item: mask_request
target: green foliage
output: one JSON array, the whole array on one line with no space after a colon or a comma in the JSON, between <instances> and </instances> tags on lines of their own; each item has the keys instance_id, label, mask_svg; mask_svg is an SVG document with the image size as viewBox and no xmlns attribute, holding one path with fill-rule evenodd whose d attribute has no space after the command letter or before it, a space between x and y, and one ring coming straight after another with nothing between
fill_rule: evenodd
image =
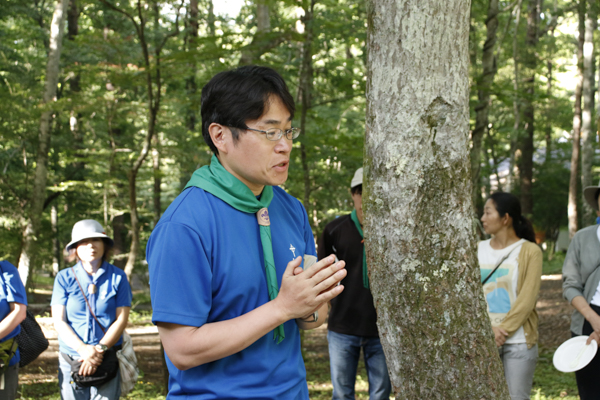
<instances>
[{"instance_id":1,"label":"green foliage","mask_svg":"<svg viewBox=\"0 0 600 400\"><path fill-rule=\"evenodd\" d=\"M544 254L542 274L545 275L558 274L562 274L562 269L566 253L562 252L554 253L551 259L549 259L549 252L545 251Z\"/></svg>"}]
</instances>

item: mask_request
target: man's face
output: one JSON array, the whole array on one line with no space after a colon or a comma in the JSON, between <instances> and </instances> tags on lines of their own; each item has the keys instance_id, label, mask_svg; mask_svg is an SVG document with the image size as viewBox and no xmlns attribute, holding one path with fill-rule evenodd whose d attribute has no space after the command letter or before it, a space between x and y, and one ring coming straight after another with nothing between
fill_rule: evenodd
<instances>
[{"instance_id":1,"label":"man's face","mask_svg":"<svg viewBox=\"0 0 600 400\"><path fill-rule=\"evenodd\" d=\"M351 195L354 203L354 208L356 209L357 213L357 217L361 225L363 224L363 220L362 199L362 194L360 193L355 193Z\"/></svg>"},{"instance_id":2,"label":"man's face","mask_svg":"<svg viewBox=\"0 0 600 400\"><path fill-rule=\"evenodd\" d=\"M268 140L263 133L247 130L241 130L238 140L234 142L230 132L224 136L223 149L219 148L219 158L223 166L231 173L250 188L255 195L260 194L266 185L276 186L284 183L288 176L289 160L292 147L292 141L287 139L284 134L278 141ZM291 115L278 96L272 96L263 114L256 120L246 121L246 125L250 128L265 131L272 128L278 128L284 131L291 128Z\"/></svg>"}]
</instances>

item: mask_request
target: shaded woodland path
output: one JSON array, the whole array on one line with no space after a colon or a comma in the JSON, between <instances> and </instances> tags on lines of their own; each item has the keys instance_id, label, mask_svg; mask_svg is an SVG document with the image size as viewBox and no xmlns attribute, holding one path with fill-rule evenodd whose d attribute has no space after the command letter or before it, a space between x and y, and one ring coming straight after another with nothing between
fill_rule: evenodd
<instances>
[{"instance_id":1,"label":"shaded woodland path","mask_svg":"<svg viewBox=\"0 0 600 400\"><path fill-rule=\"evenodd\" d=\"M569 338L570 314L572 309L562 297L562 284L561 275L547 275L543 277L540 295L537 304L537 309L540 316L540 323L539 327L540 339L539 344L541 349L554 349L561 343ZM161 362L159 337L155 326L147 325L131 325L126 329L132 337L140 368L144 372L143 381L147 382L158 383L162 382L163 372ZM40 318L39 320L50 342L50 347L34 362L20 371L20 384L57 381L58 359L58 342L50 318ZM326 325L318 329L306 332L303 341L303 350L305 357L321 360L328 365L328 355L326 333ZM310 370L308 372L310 381Z\"/></svg>"}]
</instances>

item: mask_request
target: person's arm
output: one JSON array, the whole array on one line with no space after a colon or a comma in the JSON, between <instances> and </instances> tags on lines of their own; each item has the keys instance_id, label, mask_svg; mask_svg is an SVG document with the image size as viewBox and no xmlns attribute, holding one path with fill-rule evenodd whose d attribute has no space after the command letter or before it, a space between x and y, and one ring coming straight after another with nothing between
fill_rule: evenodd
<instances>
[{"instance_id":1,"label":"person's arm","mask_svg":"<svg viewBox=\"0 0 600 400\"><path fill-rule=\"evenodd\" d=\"M542 252L536 245L532 244L526 249L525 243L521 251L527 251L526 258L519 257L519 268L525 268L523 280L520 291L505 318L498 327L507 333L506 337L512 336L525 322L531 313L535 308L541 284L542 264Z\"/></svg>"},{"instance_id":2,"label":"person's arm","mask_svg":"<svg viewBox=\"0 0 600 400\"><path fill-rule=\"evenodd\" d=\"M4 338L9 334L25 319L26 315L26 310L27 306L23 304L16 302L9 302L10 310L11 310L7 316L0 322L0 339Z\"/></svg>"},{"instance_id":3,"label":"person's arm","mask_svg":"<svg viewBox=\"0 0 600 400\"><path fill-rule=\"evenodd\" d=\"M116 319L110 326L103 337L98 343L103 344L110 348L116 344L119 340L128 323L128 319L130 312L130 307L116 307Z\"/></svg>"},{"instance_id":4,"label":"person's arm","mask_svg":"<svg viewBox=\"0 0 600 400\"><path fill-rule=\"evenodd\" d=\"M116 318L98 344L103 344L110 348L116 344L120 338L127 324L130 310L130 307L118 307L116 310ZM95 372L97 367L89 360L83 360L82 364L79 371L80 375L91 375ZM95 350L104 356L104 351L94 345Z\"/></svg>"},{"instance_id":5,"label":"person's arm","mask_svg":"<svg viewBox=\"0 0 600 400\"><path fill-rule=\"evenodd\" d=\"M283 276L280 291L275 299L247 313L233 319L209 323L196 327L161 322L157 323L160 336L167 355L176 368L184 370L223 358L241 351L269 332L288 320L304 317L342 292L343 286L334 286L346 276L344 261L333 264L335 258L331 256L320 261L298 275L293 274L294 268L299 267L303 258L298 257L288 264Z\"/></svg>"},{"instance_id":6,"label":"person's arm","mask_svg":"<svg viewBox=\"0 0 600 400\"><path fill-rule=\"evenodd\" d=\"M87 361L89 364L97 367L101 364L103 357L103 352L99 351L95 346L84 343L73 330L68 323L66 313L66 307L62 305L53 305L51 308L52 316L55 329L63 341L80 355L80 361Z\"/></svg>"},{"instance_id":7,"label":"person's arm","mask_svg":"<svg viewBox=\"0 0 600 400\"><path fill-rule=\"evenodd\" d=\"M586 300L583 296L575 296L571 302L572 305L576 308L578 312L582 314L585 319L589 322L594 331L592 333L587 340L586 344L590 344L593 339L600 345L600 317L590 306Z\"/></svg>"}]
</instances>

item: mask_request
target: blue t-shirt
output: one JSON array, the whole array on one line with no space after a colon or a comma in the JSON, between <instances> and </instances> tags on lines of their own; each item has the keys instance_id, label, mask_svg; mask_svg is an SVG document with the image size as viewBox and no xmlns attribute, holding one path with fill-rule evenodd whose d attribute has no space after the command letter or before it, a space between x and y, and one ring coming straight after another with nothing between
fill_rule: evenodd
<instances>
[{"instance_id":1,"label":"blue t-shirt","mask_svg":"<svg viewBox=\"0 0 600 400\"><path fill-rule=\"evenodd\" d=\"M96 309L95 315L106 330L116 319L116 308L121 307L130 307L132 298L131 289L124 271L105 261L96 273L97 278ZM69 325L82 341L86 340L88 327L86 315L87 306L79 285L73 274L73 267L59 271L55 279L51 302L52 306L58 305L65 306L67 319ZM87 274L79 261L74 267L81 286L87 295L88 288L83 274ZM91 337L87 343L93 345L98 344L105 334L92 317L92 323L96 324L95 331L95 337ZM73 357L80 355L66 343L59 335L59 350ZM120 345L122 341L122 336L116 344Z\"/></svg>"},{"instance_id":2,"label":"blue t-shirt","mask_svg":"<svg viewBox=\"0 0 600 400\"><path fill-rule=\"evenodd\" d=\"M0 265L2 272L0 276L0 320L2 320L11 312L9 303L13 302L27 305L27 298L25 288L20 278L17 268L7 261L0 261ZM20 324L6 336L0 340L1 343L17 336L21 330ZM15 354L11 359L8 366L12 366L16 364L20 361L20 354L18 348Z\"/></svg>"},{"instance_id":3,"label":"blue t-shirt","mask_svg":"<svg viewBox=\"0 0 600 400\"><path fill-rule=\"evenodd\" d=\"M213 195L197 187L190 187L179 195L166 211L150 237L147 248L154 323L161 322L198 327L206 323L232 319L249 312L269 301L259 229L255 215L238 211ZM284 323L285 339L276 345L271 331L245 349L233 355L183 371L177 369L167 357L167 363L170 375L168 399L308 399L306 373L300 349L300 335L295 319ZM274 196L269 208L273 252L279 286L288 263L296 257L306 254L316 255L314 241L305 210L301 203L278 187L274 187Z\"/></svg>"}]
</instances>

